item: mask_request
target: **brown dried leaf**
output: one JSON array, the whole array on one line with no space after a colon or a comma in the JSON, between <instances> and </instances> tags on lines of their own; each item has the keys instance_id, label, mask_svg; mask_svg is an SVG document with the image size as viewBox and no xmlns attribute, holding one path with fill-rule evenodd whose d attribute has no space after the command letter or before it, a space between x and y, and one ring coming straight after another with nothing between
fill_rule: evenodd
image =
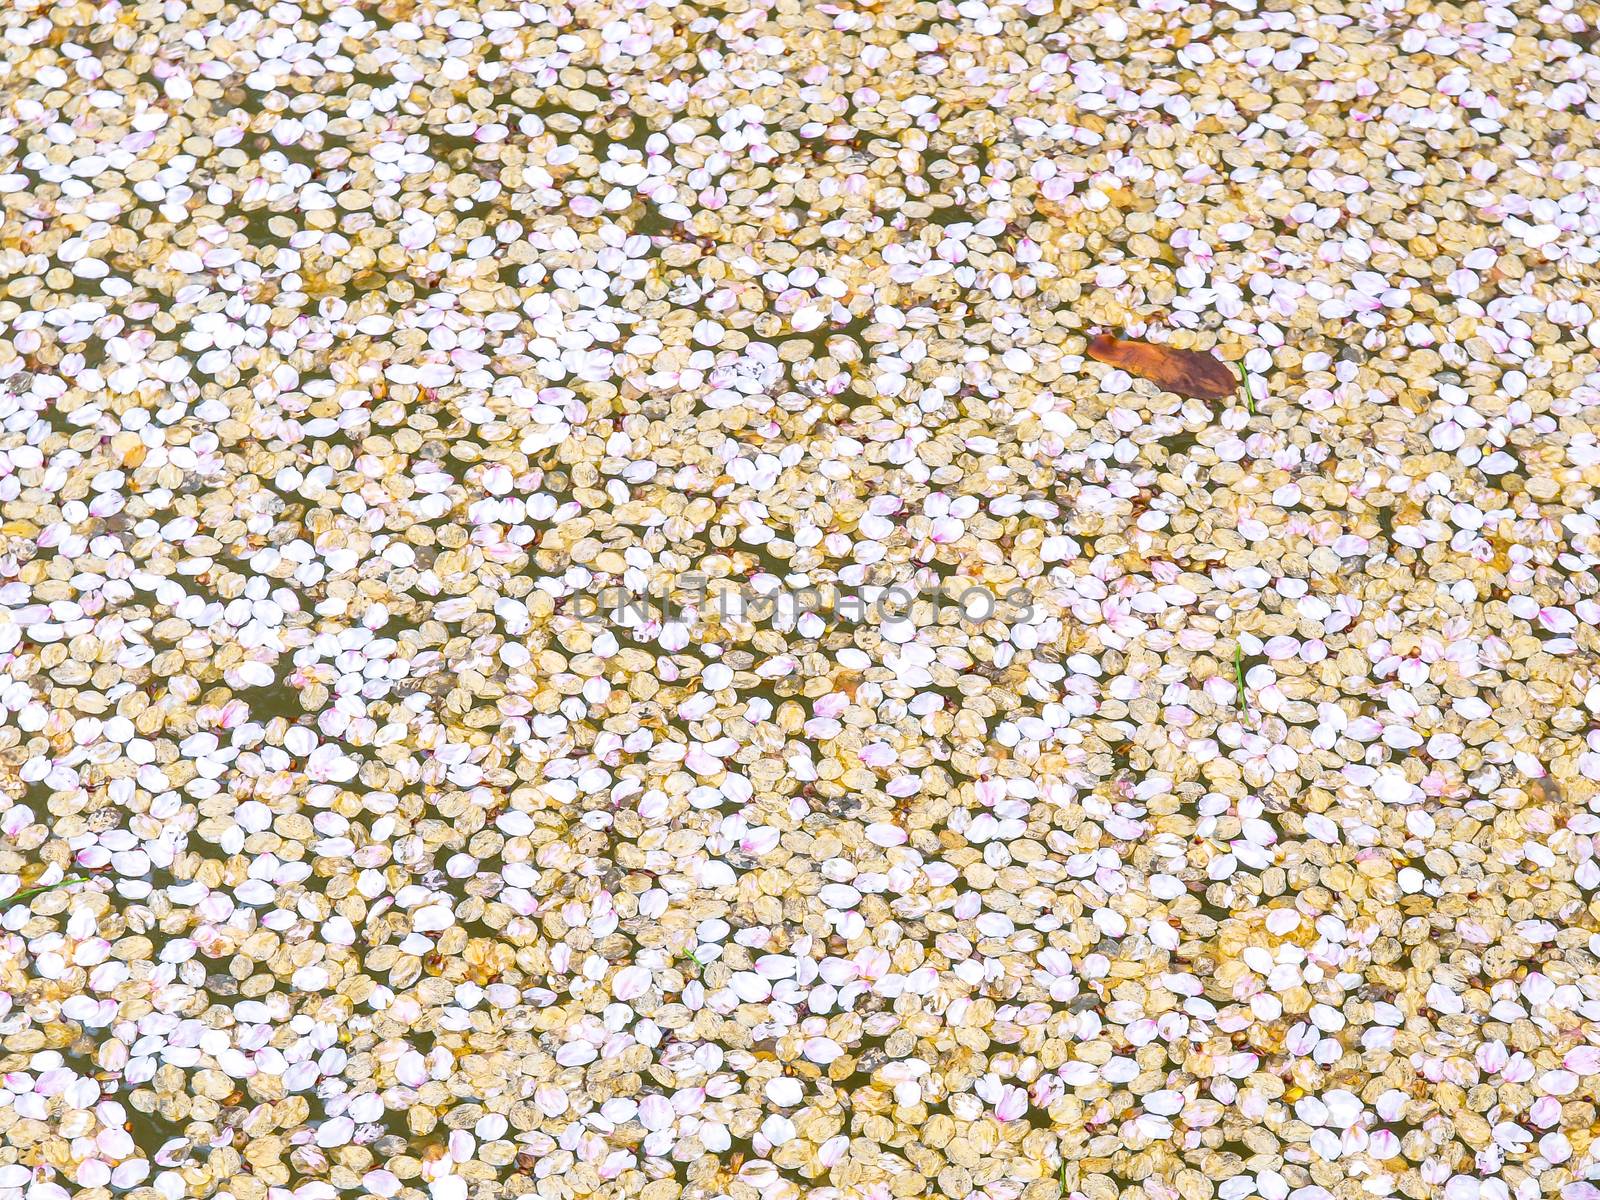
<instances>
[{"instance_id":1,"label":"brown dried leaf","mask_svg":"<svg viewBox=\"0 0 1600 1200\"><path fill-rule=\"evenodd\" d=\"M1233 395L1239 386L1239 378L1231 367L1209 352L1182 349L1136 340L1126 340L1103 334L1091 338L1086 351L1090 357L1151 381L1163 389L1188 398L1216 401Z\"/></svg>"}]
</instances>

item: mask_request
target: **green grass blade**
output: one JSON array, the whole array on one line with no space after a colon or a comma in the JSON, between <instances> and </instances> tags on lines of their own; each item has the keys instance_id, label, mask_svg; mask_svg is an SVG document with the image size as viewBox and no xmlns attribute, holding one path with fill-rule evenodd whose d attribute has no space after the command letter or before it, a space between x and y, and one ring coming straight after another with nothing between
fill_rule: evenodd
<instances>
[{"instance_id":1,"label":"green grass blade","mask_svg":"<svg viewBox=\"0 0 1600 1200\"><path fill-rule=\"evenodd\" d=\"M17 893L0 902L4 907L0 908L0 912L7 911L14 904L29 899L34 896L55 890L76 883L86 882L86 877L74 876L69 876L55 883L25 890Z\"/></svg>"}]
</instances>

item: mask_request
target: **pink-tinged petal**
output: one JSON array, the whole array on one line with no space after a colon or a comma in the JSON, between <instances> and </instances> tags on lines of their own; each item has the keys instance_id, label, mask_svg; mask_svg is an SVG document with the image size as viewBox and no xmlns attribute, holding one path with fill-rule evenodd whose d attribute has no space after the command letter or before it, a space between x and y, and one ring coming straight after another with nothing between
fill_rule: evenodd
<instances>
[{"instance_id":1,"label":"pink-tinged petal","mask_svg":"<svg viewBox=\"0 0 1600 1200\"><path fill-rule=\"evenodd\" d=\"M1487 1073L1494 1074L1502 1070L1509 1060L1509 1053L1504 1044L1497 1041L1484 1042L1478 1049L1475 1056L1478 1066Z\"/></svg>"},{"instance_id":2,"label":"pink-tinged petal","mask_svg":"<svg viewBox=\"0 0 1600 1200\"><path fill-rule=\"evenodd\" d=\"M640 1101L639 1110L639 1121L644 1128L651 1131L665 1130L671 1126L674 1120L674 1114L671 1103L663 1096L657 1094L647 1096Z\"/></svg>"},{"instance_id":3,"label":"pink-tinged petal","mask_svg":"<svg viewBox=\"0 0 1600 1200\"><path fill-rule=\"evenodd\" d=\"M812 1037L805 1042L803 1048L804 1055L809 1061L822 1065L828 1065L843 1055L844 1049L833 1039L825 1037Z\"/></svg>"},{"instance_id":4,"label":"pink-tinged petal","mask_svg":"<svg viewBox=\"0 0 1600 1200\"><path fill-rule=\"evenodd\" d=\"M1040 967L1052 976L1063 977L1070 977L1073 973L1073 966L1070 956L1064 951L1054 948L1050 948L1039 952L1038 959Z\"/></svg>"},{"instance_id":5,"label":"pink-tinged petal","mask_svg":"<svg viewBox=\"0 0 1600 1200\"><path fill-rule=\"evenodd\" d=\"M1600 1047L1590 1046L1580 1046L1569 1052L1563 1060L1563 1064L1567 1069L1580 1075L1588 1075L1600 1073Z\"/></svg>"},{"instance_id":6,"label":"pink-tinged petal","mask_svg":"<svg viewBox=\"0 0 1600 1200\"><path fill-rule=\"evenodd\" d=\"M769 853L778 846L780 833L776 828L762 826L751 830L741 838L740 847L743 853L757 856Z\"/></svg>"},{"instance_id":7,"label":"pink-tinged petal","mask_svg":"<svg viewBox=\"0 0 1600 1200\"><path fill-rule=\"evenodd\" d=\"M558 1064L564 1067L581 1066L593 1061L597 1056L596 1048L590 1043L578 1041L566 1043L558 1049L555 1057Z\"/></svg>"},{"instance_id":8,"label":"pink-tinged petal","mask_svg":"<svg viewBox=\"0 0 1600 1200\"><path fill-rule=\"evenodd\" d=\"M1393 1133L1387 1130L1380 1130L1372 1134L1368 1144L1368 1154L1379 1162L1395 1157L1400 1151L1400 1143L1398 1137Z\"/></svg>"},{"instance_id":9,"label":"pink-tinged petal","mask_svg":"<svg viewBox=\"0 0 1600 1200\"><path fill-rule=\"evenodd\" d=\"M136 1148L134 1140L129 1133L120 1129L104 1128L95 1137L95 1143L101 1155L112 1161L118 1161L133 1154Z\"/></svg>"},{"instance_id":10,"label":"pink-tinged petal","mask_svg":"<svg viewBox=\"0 0 1600 1200\"><path fill-rule=\"evenodd\" d=\"M860 760L866 766L876 768L886 767L897 761L898 756L895 750L886 743L882 742L873 742L862 748L860 752Z\"/></svg>"},{"instance_id":11,"label":"pink-tinged petal","mask_svg":"<svg viewBox=\"0 0 1600 1200\"><path fill-rule=\"evenodd\" d=\"M849 697L843 693L835 692L820 698L813 703L813 715L818 718L829 719L835 719L842 715L849 706Z\"/></svg>"},{"instance_id":12,"label":"pink-tinged petal","mask_svg":"<svg viewBox=\"0 0 1600 1200\"><path fill-rule=\"evenodd\" d=\"M395 1065L396 1080L407 1087L419 1087L426 1082L428 1077L425 1060L421 1054L413 1050L404 1052Z\"/></svg>"},{"instance_id":13,"label":"pink-tinged petal","mask_svg":"<svg viewBox=\"0 0 1600 1200\"><path fill-rule=\"evenodd\" d=\"M1539 610L1539 621L1545 628L1553 632L1564 634L1572 632L1577 626L1577 620L1573 614L1564 609L1547 607Z\"/></svg>"},{"instance_id":14,"label":"pink-tinged petal","mask_svg":"<svg viewBox=\"0 0 1600 1200\"><path fill-rule=\"evenodd\" d=\"M611 988L613 994L618 1001L628 1002L643 996L649 991L651 984L651 974L647 968L639 966L628 966L618 971L613 978Z\"/></svg>"},{"instance_id":15,"label":"pink-tinged petal","mask_svg":"<svg viewBox=\"0 0 1600 1200\"><path fill-rule=\"evenodd\" d=\"M1027 1093L1019 1087L1008 1085L1003 1089L995 1110L997 1118L1003 1121L1018 1119L1026 1113L1028 1106Z\"/></svg>"},{"instance_id":16,"label":"pink-tinged petal","mask_svg":"<svg viewBox=\"0 0 1600 1200\"><path fill-rule=\"evenodd\" d=\"M880 822L868 825L866 831L868 841L875 845L886 848L904 844L909 840L909 835L902 829L892 824Z\"/></svg>"},{"instance_id":17,"label":"pink-tinged petal","mask_svg":"<svg viewBox=\"0 0 1600 1200\"><path fill-rule=\"evenodd\" d=\"M1540 1128L1548 1128L1558 1122L1561 1118L1561 1104L1555 1097L1543 1096L1534 1102L1528 1111L1528 1119L1536 1126Z\"/></svg>"},{"instance_id":18,"label":"pink-tinged petal","mask_svg":"<svg viewBox=\"0 0 1600 1200\"><path fill-rule=\"evenodd\" d=\"M565 1091L561 1088L551 1084L545 1084L536 1088L534 1095L535 1106L545 1115L553 1118L559 1116L567 1110L569 1101Z\"/></svg>"}]
</instances>

